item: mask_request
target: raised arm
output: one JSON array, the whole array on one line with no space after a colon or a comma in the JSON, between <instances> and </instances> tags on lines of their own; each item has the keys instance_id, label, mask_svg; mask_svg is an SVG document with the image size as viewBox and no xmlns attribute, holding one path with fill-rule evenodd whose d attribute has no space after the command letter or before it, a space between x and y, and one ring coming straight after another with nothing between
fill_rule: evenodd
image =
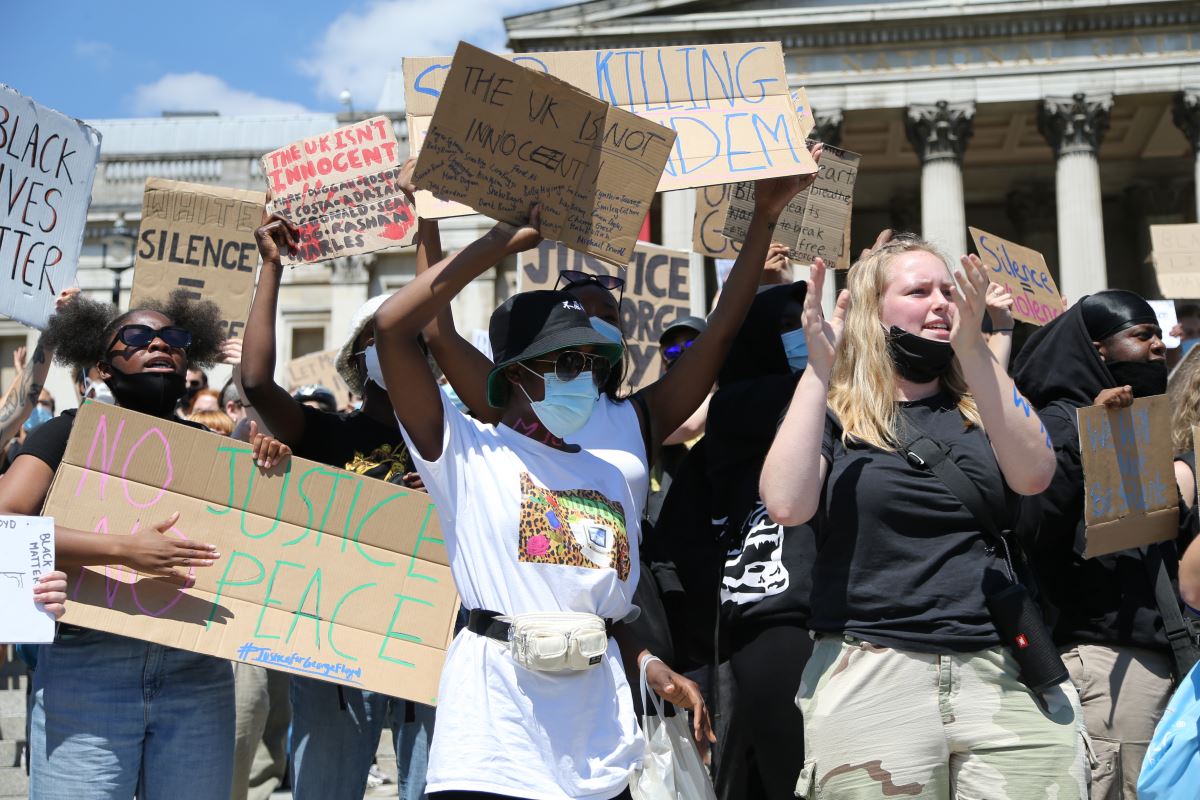
<instances>
[{"instance_id":1,"label":"raised arm","mask_svg":"<svg viewBox=\"0 0 1200 800\"><path fill-rule=\"evenodd\" d=\"M773 521L788 526L802 524L812 518L817 509L828 466L822 454L829 382L832 371L837 343L840 338L849 304L849 291L844 291L839 295L832 319L826 322L821 306L822 291L827 275L823 260L817 258L813 266L804 304L803 325L809 348L809 362L796 388L791 402L765 460L760 478L759 492Z\"/></svg>"},{"instance_id":2,"label":"raised arm","mask_svg":"<svg viewBox=\"0 0 1200 800\"><path fill-rule=\"evenodd\" d=\"M814 175L790 176L758 181L755 185L755 207L745 242L723 287L720 300L708 318L707 330L701 334L662 378L639 392L645 399L652 418L650 428L665 437L680 427L701 404L715 383L720 369L755 297L778 218L792 198L816 179ZM815 160L820 158L822 145L816 144L811 152Z\"/></svg>"},{"instance_id":3,"label":"raised arm","mask_svg":"<svg viewBox=\"0 0 1200 800\"><path fill-rule=\"evenodd\" d=\"M987 339L988 347L1002 367L1007 369L1010 361L1014 328L1014 321L1011 311L1014 300L1010 289L992 281L988 287L986 294L987 313L993 329Z\"/></svg>"},{"instance_id":4,"label":"raised arm","mask_svg":"<svg viewBox=\"0 0 1200 800\"><path fill-rule=\"evenodd\" d=\"M276 438L293 447L298 446L304 434L305 420L300 404L282 387L275 382L276 354L276 320L279 290L283 269L281 262L282 246L294 247L297 239L295 227L280 216L268 216L264 211L263 224L255 232L262 263L260 273L243 340L240 376L242 389L257 415Z\"/></svg>"},{"instance_id":5,"label":"raised arm","mask_svg":"<svg viewBox=\"0 0 1200 800\"><path fill-rule=\"evenodd\" d=\"M0 403L0 443L7 443L18 431L36 405L46 380L51 364L53 353L44 343L44 336L39 336L32 352L24 355L24 362L18 366L16 379ZM55 306L57 311L80 291L77 287L65 289L56 299Z\"/></svg>"},{"instance_id":6,"label":"raised arm","mask_svg":"<svg viewBox=\"0 0 1200 800\"><path fill-rule=\"evenodd\" d=\"M375 314L376 343L385 380L390 386L405 386L405 391L388 393L397 417L422 458L435 462L442 454L444 421L440 390L417 343L417 337L466 285L507 256L536 246L540 240L540 207L534 207L528 227L518 228L501 222L482 237L453 256L422 272L410 283L390 297Z\"/></svg>"},{"instance_id":7,"label":"raised arm","mask_svg":"<svg viewBox=\"0 0 1200 800\"><path fill-rule=\"evenodd\" d=\"M952 290L957 311L951 329L951 342L967 383L970 388L1005 480L1011 489L1021 495L1034 495L1046 489L1054 475L1056 461L1051 439L1032 407L1022 395L984 340L981 329L982 317L985 312L988 278L979 257L972 255L961 258L962 268L956 275L957 284Z\"/></svg>"},{"instance_id":8,"label":"raised arm","mask_svg":"<svg viewBox=\"0 0 1200 800\"><path fill-rule=\"evenodd\" d=\"M455 391L476 418L482 422L495 424L500 421L501 411L488 405L486 391L487 377L493 367L493 362L456 331L451 306L447 303L424 328L423 335L438 365ZM416 258L416 272L418 276L443 259L439 228L436 220L420 219Z\"/></svg>"}]
</instances>

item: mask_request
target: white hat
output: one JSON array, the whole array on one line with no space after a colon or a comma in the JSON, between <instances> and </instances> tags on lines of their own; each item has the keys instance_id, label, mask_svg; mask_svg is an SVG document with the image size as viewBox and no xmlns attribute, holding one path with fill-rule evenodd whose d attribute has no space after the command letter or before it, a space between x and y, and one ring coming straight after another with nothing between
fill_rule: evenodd
<instances>
[{"instance_id":1,"label":"white hat","mask_svg":"<svg viewBox=\"0 0 1200 800\"><path fill-rule=\"evenodd\" d=\"M349 334L338 354L335 365L338 372L355 394L363 395L365 388L363 384L362 377L351 362L354 351L354 343L365 328L373 319L374 315L379 308L391 295L387 294L382 294L374 297L365 302L356 312L351 324L351 329Z\"/></svg>"}]
</instances>

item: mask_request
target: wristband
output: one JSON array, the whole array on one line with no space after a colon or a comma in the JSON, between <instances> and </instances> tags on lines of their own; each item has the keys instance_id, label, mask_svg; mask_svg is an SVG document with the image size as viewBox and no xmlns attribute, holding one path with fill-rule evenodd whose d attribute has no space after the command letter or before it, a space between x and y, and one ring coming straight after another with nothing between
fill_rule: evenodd
<instances>
[{"instance_id":1,"label":"wristband","mask_svg":"<svg viewBox=\"0 0 1200 800\"><path fill-rule=\"evenodd\" d=\"M649 663L656 661L663 664L662 659L655 655L650 654L639 660L639 670L644 670Z\"/></svg>"}]
</instances>

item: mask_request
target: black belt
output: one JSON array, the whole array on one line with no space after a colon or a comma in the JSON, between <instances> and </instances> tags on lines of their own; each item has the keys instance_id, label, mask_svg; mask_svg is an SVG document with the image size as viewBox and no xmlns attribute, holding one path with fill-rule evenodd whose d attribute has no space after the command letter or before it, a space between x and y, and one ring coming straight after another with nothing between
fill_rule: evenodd
<instances>
[{"instance_id":1,"label":"black belt","mask_svg":"<svg viewBox=\"0 0 1200 800\"><path fill-rule=\"evenodd\" d=\"M470 632L505 643L510 641L511 623L498 619L501 613L482 609L472 609L469 613L469 620L466 627ZM611 636L614 624L613 620L605 618L604 621L607 633Z\"/></svg>"}]
</instances>

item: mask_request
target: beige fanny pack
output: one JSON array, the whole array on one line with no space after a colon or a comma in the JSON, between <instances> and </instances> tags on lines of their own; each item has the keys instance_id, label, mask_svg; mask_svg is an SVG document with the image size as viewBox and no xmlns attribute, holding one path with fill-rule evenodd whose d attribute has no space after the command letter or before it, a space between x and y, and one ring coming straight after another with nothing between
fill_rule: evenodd
<instances>
[{"instance_id":1,"label":"beige fanny pack","mask_svg":"<svg viewBox=\"0 0 1200 800\"><path fill-rule=\"evenodd\" d=\"M590 669L601 663L607 651L611 623L594 614L578 612L539 612L505 616L493 612L477 609L471 611L468 629L472 632L505 644L516 663L529 670L544 672L580 671Z\"/></svg>"}]
</instances>

